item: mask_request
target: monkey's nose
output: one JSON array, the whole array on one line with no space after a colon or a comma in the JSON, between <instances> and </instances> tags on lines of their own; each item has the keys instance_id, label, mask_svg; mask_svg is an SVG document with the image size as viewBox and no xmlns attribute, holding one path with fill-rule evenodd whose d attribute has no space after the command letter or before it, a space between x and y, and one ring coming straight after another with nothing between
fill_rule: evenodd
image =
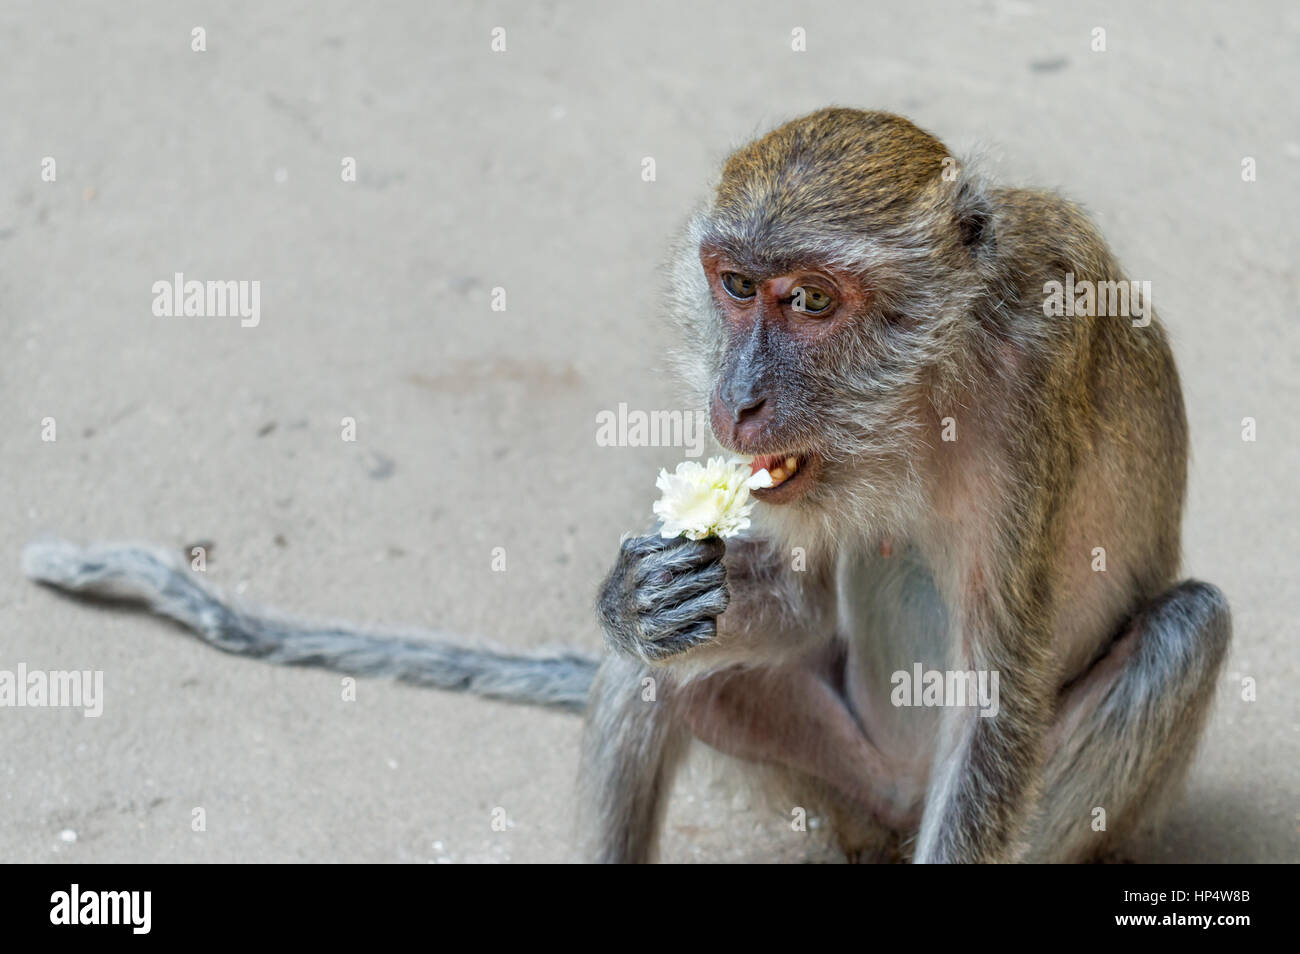
<instances>
[{"instance_id":1,"label":"monkey's nose","mask_svg":"<svg viewBox=\"0 0 1300 954\"><path fill-rule=\"evenodd\" d=\"M765 396L759 396L746 399L733 407L733 416L735 424L740 425L748 418L756 416L762 411L766 402Z\"/></svg>"},{"instance_id":2,"label":"monkey's nose","mask_svg":"<svg viewBox=\"0 0 1300 954\"><path fill-rule=\"evenodd\" d=\"M723 442L740 449L754 443L768 423L773 413L773 406L764 395L750 391L739 395L715 392L710 413L715 432Z\"/></svg>"},{"instance_id":3,"label":"monkey's nose","mask_svg":"<svg viewBox=\"0 0 1300 954\"><path fill-rule=\"evenodd\" d=\"M760 397L737 408L734 412L735 419L733 432L737 440L742 446L755 444L761 439L761 435L771 416L771 406L764 397Z\"/></svg>"}]
</instances>

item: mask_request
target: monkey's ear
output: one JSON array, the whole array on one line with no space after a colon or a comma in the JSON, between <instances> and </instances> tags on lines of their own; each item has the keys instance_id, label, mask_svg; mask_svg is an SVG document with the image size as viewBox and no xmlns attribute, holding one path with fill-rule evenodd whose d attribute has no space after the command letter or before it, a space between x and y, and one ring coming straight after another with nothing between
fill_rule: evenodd
<instances>
[{"instance_id":1,"label":"monkey's ear","mask_svg":"<svg viewBox=\"0 0 1300 954\"><path fill-rule=\"evenodd\" d=\"M991 248L994 244L992 204L983 185L975 179L963 178L958 186L955 204L955 222L961 243L975 255Z\"/></svg>"}]
</instances>

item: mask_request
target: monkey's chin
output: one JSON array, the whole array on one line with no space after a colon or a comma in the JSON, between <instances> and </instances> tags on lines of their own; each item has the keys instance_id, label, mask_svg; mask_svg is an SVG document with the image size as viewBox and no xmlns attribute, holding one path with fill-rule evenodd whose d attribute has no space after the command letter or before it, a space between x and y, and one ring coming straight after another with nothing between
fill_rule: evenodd
<instances>
[{"instance_id":1,"label":"monkey's chin","mask_svg":"<svg viewBox=\"0 0 1300 954\"><path fill-rule=\"evenodd\" d=\"M756 489L751 492L755 499L765 504L782 505L794 502L805 496L816 484L821 464L821 457L812 453L798 454L798 463L796 471L773 487ZM768 458L761 456L755 458L753 465L755 470L766 468L771 471ZM787 455L769 455L774 459Z\"/></svg>"}]
</instances>

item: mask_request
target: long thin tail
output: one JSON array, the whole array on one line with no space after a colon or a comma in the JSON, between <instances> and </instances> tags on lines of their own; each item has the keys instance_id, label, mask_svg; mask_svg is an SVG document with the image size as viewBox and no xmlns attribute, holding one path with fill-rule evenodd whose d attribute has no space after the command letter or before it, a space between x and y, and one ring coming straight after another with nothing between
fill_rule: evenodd
<instances>
[{"instance_id":1,"label":"long thin tail","mask_svg":"<svg viewBox=\"0 0 1300 954\"><path fill-rule=\"evenodd\" d=\"M352 626L303 623L269 613L234 608L198 582L191 571L180 568L172 556L163 551L128 545L102 545L83 548L61 541L28 543L21 558L27 577L65 591L136 602L193 630L202 640L224 651L286 665L318 666L357 676L387 676L408 683L582 712L599 662L595 657L573 652L542 654L512 654L458 644L439 632L386 634Z\"/></svg>"}]
</instances>

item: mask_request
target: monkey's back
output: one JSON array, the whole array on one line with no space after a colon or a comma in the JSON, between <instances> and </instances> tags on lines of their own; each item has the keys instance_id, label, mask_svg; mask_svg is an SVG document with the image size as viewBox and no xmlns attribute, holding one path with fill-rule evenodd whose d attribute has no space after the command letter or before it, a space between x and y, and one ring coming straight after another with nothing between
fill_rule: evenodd
<instances>
[{"instance_id":1,"label":"monkey's back","mask_svg":"<svg viewBox=\"0 0 1300 954\"><path fill-rule=\"evenodd\" d=\"M1051 192L1007 189L994 192L995 234L1000 260L1014 264L1011 297L1017 303L1003 331L1024 356L1032 372L1025 378L1038 393L1023 396L1029 412L1022 451L1038 458L1038 479L1054 489L1053 545L1079 553L1078 570L1060 579L1063 626L1103 628L1127 615L1133 605L1164 590L1178 574L1188 439L1184 402L1168 336L1153 308L1147 324L1131 315L1047 315L1043 306L1053 282L1064 284L1071 275L1075 288L1130 281L1096 226L1078 206ZM1105 573L1097 573L1094 553L1104 551ZM1087 606L1083 620L1069 620L1076 606ZM1114 595L1115 601L1096 597L1099 589Z\"/></svg>"}]
</instances>

